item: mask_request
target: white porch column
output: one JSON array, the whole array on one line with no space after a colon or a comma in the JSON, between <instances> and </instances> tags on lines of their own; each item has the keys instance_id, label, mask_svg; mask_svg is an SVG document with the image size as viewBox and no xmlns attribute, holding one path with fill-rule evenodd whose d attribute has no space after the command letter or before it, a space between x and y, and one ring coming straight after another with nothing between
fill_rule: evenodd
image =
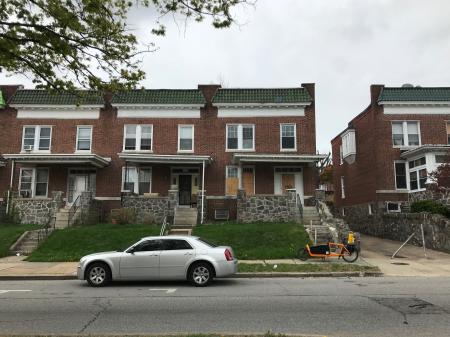
<instances>
[{"instance_id":1,"label":"white porch column","mask_svg":"<svg viewBox=\"0 0 450 337\"><path fill-rule=\"evenodd\" d=\"M202 192L201 207L201 219L200 223L203 224L204 220L204 206L205 188L205 184L204 186L205 178L205 161L202 161Z\"/></svg>"}]
</instances>

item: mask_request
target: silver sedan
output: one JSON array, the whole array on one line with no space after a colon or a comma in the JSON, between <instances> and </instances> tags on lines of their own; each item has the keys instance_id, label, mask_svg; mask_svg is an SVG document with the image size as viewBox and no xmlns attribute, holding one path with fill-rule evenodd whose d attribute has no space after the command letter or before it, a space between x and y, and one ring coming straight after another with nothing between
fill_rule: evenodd
<instances>
[{"instance_id":1,"label":"silver sedan","mask_svg":"<svg viewBox=\"0 0 450 337\"><path fill-rule=\"evenodd\" d=\"M218 247L197 237L189 236L160 236L156 237L145 237L123 251L97 253L88 255L81 258L77 272L78 279L87 281L91 286L98 287L104 286L114 280L187 280L194 286L206 286L216 277L222 277L232 275L237 272L237 263L231 247L222 246Z\"/></svg>"}]
</instances>

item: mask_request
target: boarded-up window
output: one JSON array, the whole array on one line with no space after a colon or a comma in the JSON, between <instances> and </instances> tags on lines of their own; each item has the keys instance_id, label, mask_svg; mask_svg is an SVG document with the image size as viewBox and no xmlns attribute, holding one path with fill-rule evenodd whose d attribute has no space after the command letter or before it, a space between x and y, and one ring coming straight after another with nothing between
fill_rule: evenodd
<instances>
[{"instance_id":1,"label":"boarded-up window","mask_svg":"<svg viewBox=\"0 0 450 337\"><path fill-rule=\"evenodd\" d=\"M226 171L226 195L237 195L237 191L239 186L238 167L234 166L227 166Z\"/></svg>"},{"instance_id":2,"label":"boarded-up window","mask_svg":"<svg viewBox=\"0 0 450 337\"><path fill-rule=\"evenodd\" d=\"M255 190L254 187L254 171L253 167L244 167L242 171L242 186L245 191L247 195L253 195Z\"/></svg>"}]
</instances>

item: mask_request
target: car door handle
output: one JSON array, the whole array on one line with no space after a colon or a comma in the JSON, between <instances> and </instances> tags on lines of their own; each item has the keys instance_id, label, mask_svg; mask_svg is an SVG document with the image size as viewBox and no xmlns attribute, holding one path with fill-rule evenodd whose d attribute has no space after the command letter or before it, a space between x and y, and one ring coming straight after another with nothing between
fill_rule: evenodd
<instances>
[{"instance_id":1,"label":"car door handle","mask_svg":"<svg viewBox=\"0 0 450 337\"><path fill-rule=\"evenodd\" d=\"M187 252L183 255L187 256L188 254L189 256L194 255L192 253L188 252Z\"/></svg>"}]
</instances>

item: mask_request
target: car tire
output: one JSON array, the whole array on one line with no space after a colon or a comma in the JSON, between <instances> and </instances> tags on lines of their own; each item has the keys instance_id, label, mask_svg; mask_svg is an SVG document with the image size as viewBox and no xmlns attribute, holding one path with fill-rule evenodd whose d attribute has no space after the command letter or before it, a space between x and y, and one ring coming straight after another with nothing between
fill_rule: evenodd
<instances>
[{"instance_id":1,"label":"car tire","mask_svg":"<svg viewBox=\"0 0 450 337\"><path fill-rule=\"evenodd\" d=\"M111 282L111 271L109 267L106 263L97 262L92 264L88 267L86 273L86 279L89 285L93 287L103 287Z\"/></svg>"},{"instance_id":2,"label":"car tire","mask_svg":"<svg viewBox=\"0 0 450 337\"><path fill-rule=\"evenodd\" d=\"M212 266L208 263L204 262L199 262L193 264L189 269L188 276L188 280L191 285L198 287L204 287L211 283L213 279L214 274L214 270Z\"/></svg>"}]
</instances>

